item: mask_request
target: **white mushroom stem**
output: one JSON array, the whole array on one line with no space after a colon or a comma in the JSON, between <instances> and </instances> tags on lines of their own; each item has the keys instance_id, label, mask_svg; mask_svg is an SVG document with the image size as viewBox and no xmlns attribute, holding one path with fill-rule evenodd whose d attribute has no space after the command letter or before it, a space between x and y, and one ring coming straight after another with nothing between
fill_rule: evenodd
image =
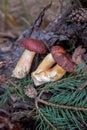
<instances>
[{"instance_id":1,"label":"white mushroom stem","mask_svg":"<svg viewBox=\"0 0 87 130\"><path fill-rule=\"evenodd\" d=\"M40 64L36 70L36 71L32 73L39 73L49 69L51 67L55 64L55 62L53 58L51 53L49 53Z\"/></svg>"},{"instance_id":2,"label":"white mushroom stem","mask_svg":"<svg viewBox=\"0 0 87 130\"><path fill-rule=\"evenodd\" d=\"M32 76L32 78L34 82L35 85L38 86L48 82L55 81L63 77L63 76L66 72L63 68L56 64L55 66L43 72L38 73L34 73L33 71Z\"/></svg>"},{"instance_id":3,"label":"white mushroom stem","mask_svg":"<svg viewBox=\"0 0 87 130\"><path fill-rule=\"evenodd\" d=\"M13 69L12 77L14 77L20 79L24 78L29 72L32 64L33 59L35 55L35 52L27 50L25 50L19 60L14 70Z\"/></svg>"}]
</instances>

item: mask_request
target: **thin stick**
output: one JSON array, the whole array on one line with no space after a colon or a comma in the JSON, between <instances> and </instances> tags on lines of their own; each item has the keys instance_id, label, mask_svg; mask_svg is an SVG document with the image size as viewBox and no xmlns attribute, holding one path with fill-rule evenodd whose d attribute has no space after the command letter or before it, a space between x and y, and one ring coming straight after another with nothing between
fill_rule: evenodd
<instances>
[{"instance_id":1,"label":"thin stick","mask_svg":"<svg viewBox=\"0 0 87 130\"><path fill-rule=\"evenodd\" d=\"M39 108L38 104L38 100L36 100L35 103L36 108L39 113L43 118L53 129L54 130L59 130L53 126L49 120L47 120L47 119L43 114Z\"/></svg>"},{"instance_id":2,"label":"thin stick","mask_svg":"<svg viewBox=\"0 0 87 130\"><path fill-rule=\"evenodd\" d=\"M62 14L63 10L63 0L59 0L60 6L60 14Z\"/></svg>"},{"instance_id":3,"label":"thin stick","mask_svg":"<svg viewBox=\"0 0 87 130\"><path fill-rule=\"evenodd\" d=\"M53 107L66 109L73 110L83 111L87 111L87 108L81 107L70 106L64 105L56 104L42 100L43 99L38 99L38 103L39 102L48 106L52 106Z\"/></svg>"}]
</instances>

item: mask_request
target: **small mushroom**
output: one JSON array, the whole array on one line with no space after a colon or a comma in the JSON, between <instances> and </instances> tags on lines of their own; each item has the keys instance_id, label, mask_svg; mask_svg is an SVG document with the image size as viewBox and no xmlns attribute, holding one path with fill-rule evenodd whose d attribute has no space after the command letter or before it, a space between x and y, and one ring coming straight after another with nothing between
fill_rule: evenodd
<instances>
[{"instance_id":1,"label":"small mushroom","mask_svg":"<svg viewBox=\"0 0 87 130\"><path fill-rule=\"evenodd\" d=\"M51 53L49 54L51 58L50 63L48 60L48 62L44 62L46 61L46 57L48 57L47 55L44 60L42 62L38 67L36 71L32 73L32 78L34 82L35 85L38 86L45 83L58 80L59 79L63 77L67 70L67 72L72 72L74 71L76 66L75 65L72 61L70 57L67 57L67 53L66 52L62 47L58 46L54 46L53 48L52 46ZM40 72L40 68L42 68L42 65L44 67L46 63L48 63L46 64L50 66L46 68L41 71ZM53 64L58 63L55 65ZM53 68L50 68L51 67Z\"/></svg>"},{"instance_id":2,"label":"small mushroom","mask_svg":"<svg viewBox=\"0 0 87 130\"><path fill-rule=\"evenodd\" d=\"M17 64L14 70L13 69L12 77L14 77L20 79L24 78L29 72L33 61L34 57L36 53L43 54L45 54L47 50L47 49L43 42L35 39L26 38L22 38L24 39L19 40L19 43L23 46L24 46L26 50L24 51Z\"/></svg>"}]
</instances>

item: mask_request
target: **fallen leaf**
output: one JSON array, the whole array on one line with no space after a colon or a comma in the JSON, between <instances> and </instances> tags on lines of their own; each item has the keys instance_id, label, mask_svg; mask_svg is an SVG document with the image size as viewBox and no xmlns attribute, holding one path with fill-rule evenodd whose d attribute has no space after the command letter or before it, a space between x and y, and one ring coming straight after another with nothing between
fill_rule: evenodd
<instances>
[{"instance_id":1,"label":"fallen leaf","mask_svg":"<svg viewBox=\"0 0 87 130\"><path fill-rule=\"evenodd\" d=\"M78 46L74 51L73 56L72 54L72 58L73 62L77 64L84 63L84 61L83 56L86 51L86 49L84 48L81 47L83 46Z\"/></svg>"}]
</instances>

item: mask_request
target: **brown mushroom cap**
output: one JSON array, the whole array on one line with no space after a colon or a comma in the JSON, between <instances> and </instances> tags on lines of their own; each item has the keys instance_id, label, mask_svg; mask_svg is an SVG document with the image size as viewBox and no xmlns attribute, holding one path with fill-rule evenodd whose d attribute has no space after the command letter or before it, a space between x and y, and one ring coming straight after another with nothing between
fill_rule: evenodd
<instances>
[{"instance_id":1,"label":"brown mushroom cap","mask_svg":"<svg viewBox=\"0 0 87 130\"><path fill-rule=\"evenodd\" d=\"M58 54L56 53L66 54L66 52L64 48L60 46L53 46L51 50L52 52Z\"/></svg>"},{"instance_id":2,"label":"brown mushroom cap","mask_svg":"<svg viewBox=\"0 0 87 130\"><path fill-rule=\"evenodd\" d=\"M66 50L64 53L63 49L64 50L62 47L58 46L53 46L51 50L52 55L57 64L59 65L68 72L73 72L75 70L76 66L74 62L72 60L70 56L67 56L66 52L65 54Z\"/></svg>"},{"instance_id":3,"label":"brown mushroom cap","mask_svg":"<svg viewBox=\"0 0 87 130\"><path fill-rule=\"evenodd\" d=\"M22 45L24 45L22 46L26 48L25 49L36 52L36 53L45 54L47 51L47 49L43 42L35 39L28 38L24 38L20 40L19 39L19 43Z\"/></svg>"}]
</instances>

